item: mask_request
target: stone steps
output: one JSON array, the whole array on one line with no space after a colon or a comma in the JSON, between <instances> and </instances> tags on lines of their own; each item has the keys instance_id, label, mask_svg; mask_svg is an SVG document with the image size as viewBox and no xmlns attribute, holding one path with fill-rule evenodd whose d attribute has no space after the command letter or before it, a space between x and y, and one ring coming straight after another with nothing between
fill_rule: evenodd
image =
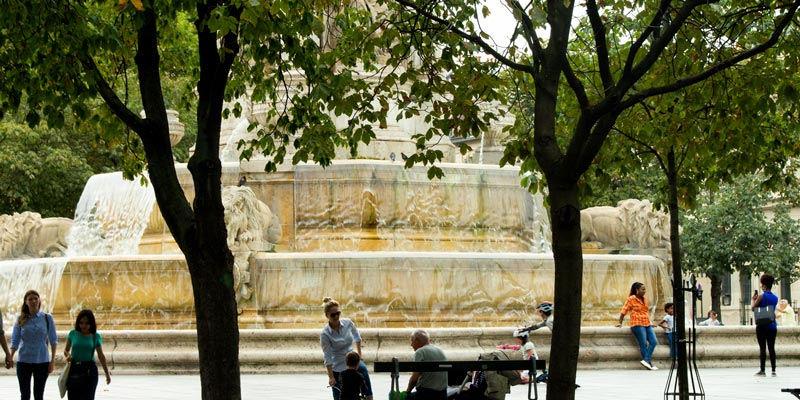
<instances>
[{"instance_id":1,"label":"stone steps","mask_svg":"<svg viewBox=\"0 0 800 400\"><path fill-rule=\"evenodd\" d=\"M103 332L103 348L113 374L198 374L198 357L195 331L185 330L153 330L147 331L118 330ZM321 350L319 344L319 329L274 329L270 330L240 330L240 364L242 374L281 373L324 373ZM758 349L753 326L721 326L698 328L697 364L699 368L722 367L758 367ZM579 369L611 369L640 368L638 346L628 328L598 327L586 327L581 330L581 346L579 356ZM512 328L438 328L429 330L433 342L444 349L451 360L475 360L480 353L494 351L496 345L506 343L513 344ZM368 364L377 361L389 361L393 357L403 360L411 360L413 356L409 338L413 329L388 328L384 329L361 329L363 357ZM782 327L779 331L776 345L779 366L800 366L800 327ZM541 358L549 359L551 333L545 329L533 332L531 338ZM668 348L661 328L656 328L659 343L654 356L654 363L663 367L668 366ZM62 349L66 331L58 333L60 338L58 368L63 365ZM508 351L511 358L521 357L520 352ZM14 374L13 370L0 369L0 374Z\"/></svg>"}]
</instances>

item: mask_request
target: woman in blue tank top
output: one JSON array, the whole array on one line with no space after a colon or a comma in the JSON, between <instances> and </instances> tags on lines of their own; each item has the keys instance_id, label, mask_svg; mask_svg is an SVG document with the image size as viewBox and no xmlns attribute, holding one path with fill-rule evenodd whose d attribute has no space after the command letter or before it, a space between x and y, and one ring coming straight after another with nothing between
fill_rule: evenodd
<instances>
[{"instance_id":1,"label":"woman in blue tank top","mask_svg":"<svg viewBox=\"0 0 800 400\"><path fill-rule=\"evenodd\" d=\"M771 375L776 377L776 364L775 343L777 332L777 325L774 320L771 324L756 325L756 335L760 350L760 370L754 375L759 376L765 376L766 351L769 350L771 369ZM758 307L765 307L770 305L776 307L779 301L778 297L770 291L775 280L773 276L765 274L760 277L761 287L763 292L760 294L754 293L752 299L751 311Z\"/></svg>"}]
</instances>

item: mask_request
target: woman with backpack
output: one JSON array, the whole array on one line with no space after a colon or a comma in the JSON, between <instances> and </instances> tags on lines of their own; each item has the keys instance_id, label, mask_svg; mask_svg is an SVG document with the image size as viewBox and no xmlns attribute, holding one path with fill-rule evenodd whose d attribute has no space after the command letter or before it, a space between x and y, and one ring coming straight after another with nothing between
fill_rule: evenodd
<instances>
[{"instance_id":1,"label":"woman with backpack","mask_svg":"<svg viewBox=\"0 0 800 400\"><path fill-rule=\"evenodd\" d=\"M765 323L756 323L756 334L760 352L760 369L754 376L765 376L765 366L767 349L769 351L769 355L771 367L771 376L776 377L776 365L775 342L777 334L777 325L773 316L772 320ZM752 297L751 310L755 310L756 307L765 307L772 306L773 311L778 304L779 299L771 290L775 280L773 276L764 273L760 279L762 293L758 295L757 290Z\"/></svg>"},{"instance_id":2,"label":"woman with backpack","mask_svg":"<svg viewBox=\"0 0 800 400\"><path fill-rule=\"evenodd\" d=\"M11 340L11 359L18 352L18 359L16 363L16 369L21 395L21 400L29 400L31 395L31 378L33 378L33 394L35 400L44 400L44 390L48 375L54 371L54 363L57 345L57 338L54 321L51 315L40 311L41 304L39 294L34 290L28 290L24 296L21 314L14 325ZM48 342L50 346L50 353L48 353Z\"/></svg>"},{"instance_id":3,"label":"woman with backpack","mask_svg":"<svg viewBox=\"0 0 800 400\"><path fill-rule=\"evenodd\" d=\"M97 330L95 318L91 310L82 310L77 316L74 328L68 333L64 355L70 364L69 375L67 381L67 392L69 400L93 400L98 382L98 370L94 358L95 351L104 371L107 385L111 383L111 379L102 347L102 339Z\"/></svg>"}]
</instances>

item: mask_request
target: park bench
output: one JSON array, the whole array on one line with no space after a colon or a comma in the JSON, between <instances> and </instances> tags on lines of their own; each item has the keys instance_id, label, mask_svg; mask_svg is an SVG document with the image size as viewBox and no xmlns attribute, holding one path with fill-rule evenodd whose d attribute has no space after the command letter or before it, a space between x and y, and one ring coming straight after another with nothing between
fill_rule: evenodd
<instances>
[{"instance_id":1,"label":"park bench","mask_svg":"<svg viewBox=\"0 0 800 400\"><path fill-rule=\"evenodd\" d=\"M399 372L448 372L448 376L459 375L463 377L470 371L494 371L517 370L528 370L530 378L528 382L528 400L538 400L538 393L536 382L537 371L543 371L547 368L545 360L493 360L461 361L446 361L400 362L394 357L391 362L374 362L374 372L391 372L392 390L399 389Z\"/></svg>"},{"instance_id":2,"label":"park bench","mask_svg":"<svg viewBox=\"0 0 800 400\"><path fill-rule=\"evenodd\" d=\"M780 390L782 391L780 392L785 392L789 393L793 395L797 398L800 399L800 388L784 388Z\"/></svg>"}]
</instances>

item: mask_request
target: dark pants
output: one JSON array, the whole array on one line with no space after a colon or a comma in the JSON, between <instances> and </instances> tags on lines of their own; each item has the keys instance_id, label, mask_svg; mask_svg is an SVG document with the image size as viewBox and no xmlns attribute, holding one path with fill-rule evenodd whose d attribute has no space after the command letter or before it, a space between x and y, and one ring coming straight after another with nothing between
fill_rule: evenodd
<instances>
[{"instance_id":1,"label":"dark pants","mask_svg":"<svg viewBox=\"0 0 800 400\"><path fill-rule=\"evenodd\" d=\"M366 365L362 360L359 364L357 371L361 374L364 379L364 382L367 388L367 393L363 394L367 397L373 396L370 378L369 379L368 369ZM333 400L340 400L342 382L341 373L334 371L334 378L336 382L335 386L332 389Z\"/></svg>"},{"instance_id":2,"label":"dark pants","mask_svg":"<svg viewBox=\"0 0 800 400\"><path fill-rule=\"evenodd\" d=\"M760 371L765 371L766 354L767 348L769 351L770 362L772 371L774 372L776 368L775 342L777 333L777 329L772 328L768 325L756 325L756 331L757 339L760 350Z\"/></svg>"},{"instance_id":3,"label":"dark pants","mask_svg":"<svg viewBox=\"0 0 800 400\"><path fill-rule=\"evenodd\" d=\"M17 367L16 370L21 394L20 399L23 400L29 400L31 395L31 389L30 387L31 377L33 377L33 392L35 400L43 400L45 384L49 374L49 363L32 363L16 362Z\"/></svg>"},{"instance_id":4,"label":"dark pants","mask_svg":"<svg viewBox=\"0 0 800 400\"><path fill-rule=\"evenodd\" d=\"M443 390L439 391L420 387L417 387L416 390L407 394L406 400L447 400L447 391Z\"/></svg>"},{"instance_id":5,"label":"dark pants","mask_svg":"<svg viewBox=\"0 0 800 400\"><path fill-rule=\"evenodd\" d=\"M71 362L70 371L67 383L67 390L68 400L94 400L96 389L98 382L98 369L96 365L92 360L88 362Z\"/></svg>"}]
</instances>

